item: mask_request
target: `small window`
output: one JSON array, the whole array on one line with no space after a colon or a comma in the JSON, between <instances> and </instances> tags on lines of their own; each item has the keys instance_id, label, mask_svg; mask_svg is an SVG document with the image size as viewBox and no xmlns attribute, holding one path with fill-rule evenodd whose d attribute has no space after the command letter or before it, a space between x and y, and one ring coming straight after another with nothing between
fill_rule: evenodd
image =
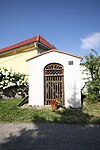
<instances>
[{"instance_id":1,"label":"small window","mask_svg":"<svg viewBox=\"0 0 100 150\"><path fill-rule=\"evenodd\" d=\"M69 66L70 65L73 65L73 61L68 61Z\"/></svg>"}]
</instances>

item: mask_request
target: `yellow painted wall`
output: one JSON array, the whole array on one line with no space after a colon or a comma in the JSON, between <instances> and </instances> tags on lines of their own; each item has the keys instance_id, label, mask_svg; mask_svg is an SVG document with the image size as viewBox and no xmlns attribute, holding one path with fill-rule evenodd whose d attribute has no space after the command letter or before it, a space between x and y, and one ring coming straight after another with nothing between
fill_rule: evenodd
<instances>
[{"instance_id":1,"label":"yellow painted wall","mask_svg":"<svg viewBox=\"0 0 100 150\"><path fill-rule=\"evenodd\" d=\"M28 74L28 68L26 60L36 55L37 55L37 49L35 49L31 50L33 49L29 50L27 52L27 50L23 52L21 52L11 55L5 56L7 57L4 56L0 58L0 67L6 67L7 69L11 69L16 72L25 73L27 76Z\"/></svg>"}]
</instances>

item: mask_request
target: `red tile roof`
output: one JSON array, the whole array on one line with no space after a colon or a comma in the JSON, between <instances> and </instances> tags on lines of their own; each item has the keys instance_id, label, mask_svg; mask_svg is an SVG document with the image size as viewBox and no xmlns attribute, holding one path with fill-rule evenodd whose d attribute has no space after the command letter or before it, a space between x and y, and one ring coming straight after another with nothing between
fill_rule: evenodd
<instances>
[{"instance_id":1,"label":"red tile roof","mask_svg":"<svg viewBox=\"0 0 100 150\"><path fill-rule=\"evenodd\" d=\"M71 56L81 59L83 58L80 56L76 56L78 55L71 54L67 52L64 52L60 50L54 49L50 49L52 50L49 50L39 54L28 59L25 61L29 61L33 59L48 53L52 52L56 52L60 53Z\"/></svg>"},{"instance_id":2,"label":"red tile roof","mask_svg":"<svg viewBox=\"0 0 100 150\"><path fill-rule=\"evenodd\" d=\"M3 53L11 50L14 49L18 48L22 46L26 46L25 45L37 42L39 42L51 49L52 49L56 48L48 42L42 37L39 35L34 37L21 42L7 47L0 49L0 53Z\"/></svg>"}]
</instances>

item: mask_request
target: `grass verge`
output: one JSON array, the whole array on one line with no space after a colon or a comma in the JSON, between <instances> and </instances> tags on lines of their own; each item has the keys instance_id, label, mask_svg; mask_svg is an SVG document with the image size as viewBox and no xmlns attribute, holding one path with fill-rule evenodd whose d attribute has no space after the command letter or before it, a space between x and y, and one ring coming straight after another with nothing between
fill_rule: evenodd
<instances>
[{"instance_id":1,"label":"grass verge","mask_svg":"<svg viewBox=\"0 0 100 150\"><path fill-rule=\"evenodd\" d=\"M86 124L100 124L100 105L99 103L95 104L86 104L82 110L80 109L74 109L70 110L66 109L62 110L53 111L50 109L44 108L40 109L34 108L22 108L18 107L19 102L20 103L22 99L15 99L11 100L4 100L0 101L0 122L52 122L63 123Z\"/></svg>"}]
</instances>

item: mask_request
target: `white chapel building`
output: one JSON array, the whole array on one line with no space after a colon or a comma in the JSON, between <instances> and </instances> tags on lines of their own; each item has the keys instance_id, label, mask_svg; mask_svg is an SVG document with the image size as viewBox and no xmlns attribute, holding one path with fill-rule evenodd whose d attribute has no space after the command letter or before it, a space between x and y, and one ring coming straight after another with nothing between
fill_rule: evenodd
<instances>
[{"instance_id":1,"label":"white chapel building","mask_svg":"<svg viewBox=\"0 0 100 150\"><path fill-rule=\"evenodd\" d=\"M80 75L81 77L80 68L80 62L82 58L79 56L78 56L65 52L56 49L52 49L37 55L33 57L28 59L27 61L29 69L29 105L35 106L39 106L50 105L50 101L53 99L57 99L61 100L63 104L66 108L71 107L76 108L81 106L81 80Z\"/></svg>"}]
</instances>

